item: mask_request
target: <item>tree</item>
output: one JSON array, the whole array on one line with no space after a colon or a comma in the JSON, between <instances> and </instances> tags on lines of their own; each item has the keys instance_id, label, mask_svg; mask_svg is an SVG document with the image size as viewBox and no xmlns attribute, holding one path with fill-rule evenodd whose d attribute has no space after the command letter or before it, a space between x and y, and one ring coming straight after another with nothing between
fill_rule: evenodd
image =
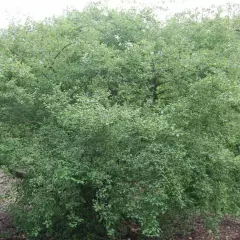
<instances>
[{"instance_id":1,"label":"tree","mask_svg":"<svg viewBox=\"0 0 240 240\"><path fill-rule=\"evenodd\" d=\"M12 25L1 33L0 105L1 157L10 169L24 169L28 177L20 182L19 195L13 210L15 222L20 229L27 232L30 238L43 239L54 237L61 239L101 239L105 234L118 236L120 226L125 222L144 236L168 236L165 230L181 217L199 212L217 216L224 214L237 214L239 210L239 128L239 101L240 97L238 56L239 52L239 39L235 29L238 22L236 17L219 17L198 19L195 15L178 15L163 23L159 22L150 11L122 11L110 10L100 6L90 6L82 12L72 11L61 17L39 22L29 20L23 25Z\"/></svg>"}]
</instances>

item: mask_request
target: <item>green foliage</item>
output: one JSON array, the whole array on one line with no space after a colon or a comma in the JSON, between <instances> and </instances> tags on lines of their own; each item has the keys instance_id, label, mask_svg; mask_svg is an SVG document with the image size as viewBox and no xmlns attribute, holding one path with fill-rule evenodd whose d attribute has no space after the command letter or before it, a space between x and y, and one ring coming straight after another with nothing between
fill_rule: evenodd
<instances>
[{"instance_id":1,"label":"green foliage","mask_svg":"<svg viewBox=\"0 0 240 240\"><path fill-rule=\"evenodd\" d=\"M169 239L168 231L179 219L199 213L218 217L224 214L239 214L240 174L239 146L240 136L240 116L239 112L240 90L239 83L240 71L238 61L240 50L240 43L235 28L239 23L238 17L215 17L198 19L197 15L178 15L164 23L158 22L149 10L120 12L91 5L82 12L72 11L61 17L39 22L28 21L23 25L12 25L6 30L2 30L0 38L0 131L0 164L8 165L10 169L23 169L28 177L19 183L18 197L12 209L15 221L19 229L28 233L29 239L45 239L53 237L60 239L101 239L109 235L119 236L119 227L125 220L137 225L143 236L162 236Z\"/></svg>"}]
</instances>

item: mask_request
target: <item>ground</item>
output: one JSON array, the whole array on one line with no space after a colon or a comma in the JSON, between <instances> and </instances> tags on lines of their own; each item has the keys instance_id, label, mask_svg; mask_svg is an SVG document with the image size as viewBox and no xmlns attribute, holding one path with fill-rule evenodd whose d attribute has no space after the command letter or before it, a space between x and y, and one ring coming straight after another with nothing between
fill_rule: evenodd
<instances>
[{"instance_id":1,"label":"ground","mask_svg":"<svg viewBox=\"0 0 240 240\"><path fill-rule=\"evenodd\" d=\"M0 172L0 240L26 240L26 237L22 234L18 234L12 222L10 217L7 212L7 206L11 200L8 195L11 188L11 183L13 180L6 175L1 169ZM203 227L203 223L200 219L196 221L195 225L195 229L189 236L185 237L176 236L175 240L240 240L240 220L233 219L230 217L228 217L222 221L220 228L220 238L214 237Z\"/></svg>"}]
</instances>

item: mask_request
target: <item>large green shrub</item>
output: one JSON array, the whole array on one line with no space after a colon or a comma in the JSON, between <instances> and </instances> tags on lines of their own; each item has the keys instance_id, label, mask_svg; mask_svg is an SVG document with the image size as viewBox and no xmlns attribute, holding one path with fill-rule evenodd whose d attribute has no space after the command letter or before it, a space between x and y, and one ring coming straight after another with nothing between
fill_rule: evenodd
<instances>
[{"instance_id":1,"label":"large green shrub","mask_svg":"<svg viewBox=\"0 0 240 240\"><path fill-rule=\"evenodd\" d=\"M240 120L239 110L240 92L239 81L240 71L238 61L240 42L235 29L239 22L237 16L206 18L199 20L196 16L180 15L164 23L159 23L149 11L135 12L119 12L98 7L90 7L81 12L73 11L59 18L38 22L27 21L25 25L12 25L1 32L0 71L0 95L1 163L26 172L27 178L19 183L18 199L12 209L15 221L19 229L28 233L29 238L44 239L55 237L59 239L95 239L110 235L118 236L120 226L125 222L131 222L145 236L156 236L166 234L165 230L180 218L197 213L206 213L212 216L239 213L240 169L239 152Z\"/></svg>"}]
</instances>

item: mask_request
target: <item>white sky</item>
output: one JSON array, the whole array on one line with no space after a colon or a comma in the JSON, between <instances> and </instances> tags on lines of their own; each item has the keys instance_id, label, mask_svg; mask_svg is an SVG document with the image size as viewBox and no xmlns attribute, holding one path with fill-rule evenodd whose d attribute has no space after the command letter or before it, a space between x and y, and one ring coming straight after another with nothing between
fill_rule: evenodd
<instances>
[{"instance_id":1,"label":"white sky","mask_svg":"<svg viewBox=\"0 0 240 240\"><path fill-rule=\"evenodd\" d=\"M35 20L41 20L47 17L54 15L59 15L68 8L75 8L80 10L89 3L93 0L0 0L0 28L7 27L8 23L12 18L19 19L29 16ZM217 5L224 4L228 2L240 4L240 0L176 0L173 4L171 0L164 0L171 12L176 12L184 10L185 8L208 7L212 5ZM144 4L152 6L154 2L159 4L160 0L122 0L126 3L123 4L120 0L102 0L111 7L118 7L129 6L129 2L138 2L141 6Z\"/></svg>"}]
</instances>

